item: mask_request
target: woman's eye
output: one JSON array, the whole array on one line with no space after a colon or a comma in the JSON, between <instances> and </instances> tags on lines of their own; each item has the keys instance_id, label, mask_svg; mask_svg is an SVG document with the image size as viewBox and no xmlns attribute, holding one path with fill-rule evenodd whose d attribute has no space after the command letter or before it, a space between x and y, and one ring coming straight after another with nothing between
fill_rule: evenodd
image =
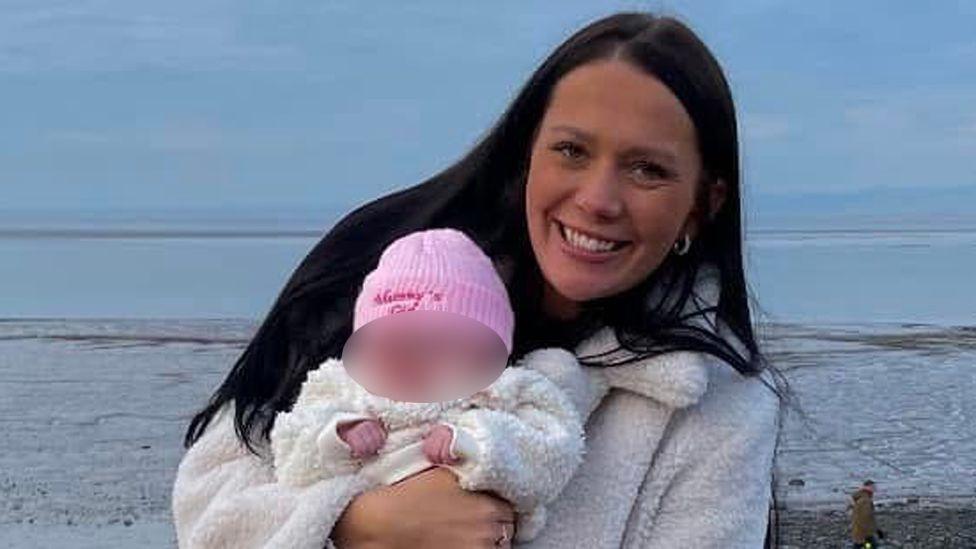
<instances>
[{"instance_id":1,"label":"woman's eye","mask_svg":"<svg viewBox=\"0 0 976 549\"><path fill-rule=\"evenodd\" d=\"M646 180L654 180L665 179L671 176L669 171L657 164L645 162L639 162L633 165L633 172L640 178Z\"/></svg>"},{"instance_id":2,"label":"woman's eye","mask_svg":"<svg viewBox=\"0 0 976 549\"><path fill-rule=\"evenodd\" d=\"M552 149L558 152L568 159L575 160L583 156L583 149L574 143L566 142L560 142L553 146Z\"/></svg>"}]
</instances>

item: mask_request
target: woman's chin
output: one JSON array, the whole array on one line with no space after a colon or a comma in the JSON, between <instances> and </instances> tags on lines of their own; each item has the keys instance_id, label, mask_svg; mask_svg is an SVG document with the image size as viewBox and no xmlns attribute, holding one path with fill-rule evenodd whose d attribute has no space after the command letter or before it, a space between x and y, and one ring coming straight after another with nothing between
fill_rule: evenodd
<instances>
[{"instance_id":1,"label":"woman's chin","mask_svg":"<svg viewBox=\"0 0 976 549\"><path fill-rule=\"evenodd\" d=\"M593 268L571 263L556 262L550 268L546 278L550 280L553 288L564 298L577 302L587 301L614 294L617 286L611 278L614 278L614 272L603 267Z\"/></svg>"},{"instance_id":2,"label":"woman's chin","mask_svg":"<svg viewBox=\"0 0 976 549\"><path fill-rule=\"evenodd\" d=\"M583 302L599 298L608 294L600 290L605 281L590 280L584 279L577 279L567 280L563 279L556 281L555 288L558 293L566 299L576 302Z\"/></svg>"}]
</instances>

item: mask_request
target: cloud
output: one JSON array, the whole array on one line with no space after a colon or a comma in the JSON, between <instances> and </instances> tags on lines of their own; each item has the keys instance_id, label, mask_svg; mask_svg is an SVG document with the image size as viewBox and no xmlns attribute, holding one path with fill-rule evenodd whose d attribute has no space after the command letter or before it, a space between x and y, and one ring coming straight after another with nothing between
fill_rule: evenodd
<instances>
[{"instance_id":1,"label":"cloud","mask_svg":"<svg viewBox=\"0 0 976 549\"><path fill-rule=\"evenodd\" d=\"M844 108L841 113L844 124L843 131L878 135L894 131L907 131L914 125L918 125L917 114L913 110L911 106L892 99L879 99L868 101L859 101Z\"/></svg>"},{"instance_id":2,"label":"cloud","mask_svg":"<svg viewBox=\"0 0 976 549\"><path fill-rule=\"evenodd\" d=\"M963 82L926 82L908 86L844 87L840 85L825 88L834 92L818 94L805 101L793 99L792 125L775 116L767 117L759 107L743 115L744 155L743 163L751 186L760 194L823 193L847 193L870 188L935 188L976 184L976 177L971 160L976 154L976 108L971 99L976 93L971 83Z\"/></svg>"},{"instance_id":3,"label":"cloud","mask_svg":"<svg viewBox=\"0 0 976 549\"><path fill-rule=\"evenodd\" d=\"M939 151L943 152L972 149L973 137L976 132L976 110L971 101L974 91L935 89L929 88L890 93L871 99L861 99L850 102L842 113L843 125L838 133L838 137L849 136L853 142L876 148L880 145L897 155L906 154L910 156Z\"/></svg>"},{"instance_id":4,"label":"cloud","mask_svg":"<svg viewBox=\"0 0 976 549\"><path fill-rule=\"evenodd\" d=\"M185 0L147 4L120 0L74 0L69 2L6 2L0 5L0 72L17 73L52 71L109 71L151 67L156 68L196 70L231 69L269 69L294 68L300 64L301 55L289 44L246 41L240 32L238 15L234 12L232 3L208 3L207 9Z\"/></svg>"}]
</instances>

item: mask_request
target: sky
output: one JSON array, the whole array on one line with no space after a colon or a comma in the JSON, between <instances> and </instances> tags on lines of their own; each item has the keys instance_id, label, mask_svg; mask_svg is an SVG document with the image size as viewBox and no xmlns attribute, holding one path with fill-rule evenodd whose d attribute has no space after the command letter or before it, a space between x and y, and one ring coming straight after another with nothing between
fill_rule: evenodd
<instances>
[{"instance_id":1,"label":"sky","mask_svg":"<svg viewBox=\"0 0 976 549\"><path fill-rule=\"evenodd\" d=\"M739 111L745 193L788 205L792 197L824 196L827 203L848 193L928 192L976 185L976 2L775 2L770 0L617 2L570 1L390 2L319 0L270 1L0 0L0 211L63 210L220 209L224 211L346 207L419 182L455 161L486 131L535 68L561 42L586 23L617 10L647 9L679 17L697 31L725 67Z\"/></svg>"}]
</instances>

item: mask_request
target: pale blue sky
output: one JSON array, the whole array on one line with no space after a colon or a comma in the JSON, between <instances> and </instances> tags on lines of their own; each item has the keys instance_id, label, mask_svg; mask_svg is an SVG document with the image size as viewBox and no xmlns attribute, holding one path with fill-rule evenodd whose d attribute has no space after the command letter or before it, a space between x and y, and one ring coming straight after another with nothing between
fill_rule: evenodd
<instances>
[{"instance_id":1,"label":"pale blue sky","mask_svg":"<svg viewBox=\"0 0 976 549\"><path fill-rule=\"evenodd\" d=\"M486 130L534 68L559 43L583 24L618 9L647 8L679 16L700 33L722 62L733 85L740 116L746 185L753 196L791 196L909 188L925 191L976 184L976 2L774 2L769 0L661 2L448 2L261 1L7 0L0 3L0 209L287 208L350 205L420 181L452 162Z\"/></svg>"}]
</instances>

